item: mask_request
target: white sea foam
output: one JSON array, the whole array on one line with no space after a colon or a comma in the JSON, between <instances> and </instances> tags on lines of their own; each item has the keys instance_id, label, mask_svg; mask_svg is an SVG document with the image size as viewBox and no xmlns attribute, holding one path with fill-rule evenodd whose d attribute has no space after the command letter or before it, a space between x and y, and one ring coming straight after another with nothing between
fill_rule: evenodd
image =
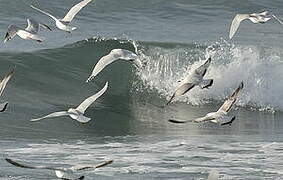
<instances>
[{"instance_id":1,"label":"white sea foam","mask_svg":"<svg viewBox=\"0 0 283 180\"><path fill-rule=\"evenodd\" d=\"M180 98L176 98L176 101L180 101L195 105L204 104L212 100L223 101L242 80L245 85L237 105L249 107L265 111L283 110L283 95L282 91L283 87L283 66L281 49L271 47L247 46L239 46L231 45L222 40L204 49L192 45L187 48L182 47L170 48L170 49L155 47L148 48L147 53L147 66L139 75L145 86L156 90L164 97L168 100L174 91L178 84L178 80L181 80L188 71L197 67L204 62L208 50L215 49L215 54L212 58L212 62L205 77L214 79L214 85L209 89L201 89L197 87L193 89Z\"/></svg>"}]
</instances>

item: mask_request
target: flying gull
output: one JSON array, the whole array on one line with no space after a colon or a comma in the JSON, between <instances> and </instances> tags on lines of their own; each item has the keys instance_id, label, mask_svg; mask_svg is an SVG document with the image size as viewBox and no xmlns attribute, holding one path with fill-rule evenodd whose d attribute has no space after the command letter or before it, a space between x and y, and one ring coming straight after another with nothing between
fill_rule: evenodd
<instances>
[{"instance_id":1,"label":"flying gull","mask_svg":"<svg viewBox=\"0 0 283 180\"><path fill-rule=\"evenodd\" d=\"M52 31L50 27L45 24L43 24L39 23L32 19L27 19L27 27L24 29L19 27L15 25L10 25L8 28L8 30L5 36L4 43L5 43L10 40L16 35L17 35L23 39L30 40L36 40L37 42L41 42L45 39L42 37L37 35L38 31L39 31L39 27L41 26Z\"/></svg>"},{"instance_id":2,"label":"flying gull","mask_svg":"<svg viewBox=\"0 0 283 180\"><path fill-rule=\"evenodd\" d=\"M85 176L75 177L74 172L77 171L85 170L90 169L95 169L103 167L112 163L113 163L113 160L107 161L97 165L93 166L83 166L79 165L77 166L73 166L69 168L56 167L40 165L36 166L34 165L30 165L19 163L14 160L8 158L4 159L11 164L18 167L32 169L43 169L55 171L56 176L61 179L66 180L83 180Z\"/></svg>"},{"instance_id":3,"label":"flying gull","mask_svg":"<svg viewBox=\"0 0 283 180\"><path fill-rule=\"evenodd\" d=\"M1 96L8 82L12 76L14 72L14 69L12 69L9 73L2 78L0 82L0 96ZM8 102L5 102L0 104L0 110L1 108L0 112L4 112L6 109L8 105Z\"/></svg>"},{"instance_id":4,"label":"flying gull","mask_svg":"<svg viewBox=\"0 0 283 180\"><path fill-rule=\"evenodd\" d=\"M232 107L238 98L239 92L243 89L244 85L242 81L239 86L233 93L223 104L219 109L217 112L213 112L209 113L205 116L200 118L198 118L192 121L182 121L174 119L170 119L169 122L177 123L196 122L196 123L205 122L209 121L214 123L218 123L222 125L232 124L236 117L234 116L229 116L228 114Z\"/></svg>"},{"instance_id":5,"label":"flying gull","mask_svg":"<svg viewBox=\"0 0 283 180\"><path fill-rule=\"evenodd\" d=\"M92 96L91 96L86 99L76 108L71 108L67 111L65 111L55 112L48 115L40 118L32 119L29 121L38 121L47 118L57 117L62 116L69 116L73 119L78 121L81 123L86 123L90 121L92 119L85 116L84 115L86 109L93 103L102 95L104 94L108 87L108 82L106 82L105 86L97 93Z\"/></svg>"},{"instance_id":6,"label":"flying gull","mask_svg":"<svg viewBox=\"0 0 283 180\"><path fill-rule=\"evenodd\" d=\"M204 77L211 62L211 57L209 57L202 65L195 69L190 72L187 77L186 76L184 80L182 80L180 84L171 97L167 104L168 105L171 103L174 98L180 96L184 94L190 90L194 87L198 85L201 89L208 88L213 85L213 79L204 79Z\"/></svg>"},{"instance_id":7,"label":"flying gull","mask_svg":"<svg viewBox=\"0 0 283 180\"><path fill-rule=\"evenodd\" d=\"M218 180L219 178L219 172L217 170L214 170L210 171L210 172L208 176L208 179L206 180Z\"/></svg>"},{"instance_id":8,"label":"flying gull","mask_svg":"<svg viewBox=\"0 0 283 180\"><path fill-rule=\"evenodd\" d=\"M229 38L232 39L236 32L239 27L240 23L244 20L248 19L254 23L256 24L259 23L263 24L264 23L268 21L273 17L276 20L281 24L283 25L282 21L273 14L272 16L268 16L268 11L265 11L260 13L244 14L236 14L236 15L233 20L231 24L229 35Z\"/></svg>"},{"instance_id":9,"label":"flying gull","mask_svg":"<svg viewBox=\"0 0 283 180\"><path fill-rule=\"evenodd\" d=\"M136 65L142 64L138 58L138 56L134 53L128 50L122 49L113 49L109 54L102 57L95 66L93 70L91 75L90 76L86 81L87 82L89 82L95 78L99 72L103 70L106 66L115 61L120 59L129 61L133 61Z\"/></svg>"},{"instance_id":10,"label":"flying gull","mask_svg":"<svg viewBox=\"0 0 283 180\"><path fill-rule=\"evenodd\" d=\"M57 27L62 30L70 33L74 30L78 28L70 26L69 25L70 23L79 11L89 3L93 0L84 0L82 1L71 8L68 12L63 19L59 19L55 17L49 13L46 12L38 8L31 5L31 9L32 8L48 16L54 20Z\"/></svg>"}]
</instances>

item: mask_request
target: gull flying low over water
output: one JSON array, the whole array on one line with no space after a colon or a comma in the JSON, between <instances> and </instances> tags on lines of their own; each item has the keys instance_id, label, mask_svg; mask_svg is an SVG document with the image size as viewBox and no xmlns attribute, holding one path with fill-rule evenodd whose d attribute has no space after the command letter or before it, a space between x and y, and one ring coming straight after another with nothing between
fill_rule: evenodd
<instances>
[{"instance_id":1,"label":"gull flying low over water","mask_svg":"<svg viewBox=\"0 0 283 180\"><path fill-rule=\"evenodd\" d=\"M205 122L209 121L215 123L219 123L222 125L232 124L236 117L234 116L229 116L228 114L232 107L236 101L238 97L239 93L243 88L244 86L243 82L241 82L238 88L234 91L232 95L228 97L228 98L219 109L217 112L213 112L209 113L205 116L200 118L198 118L192 121L181 121L173 119L170 119L169 122L177 123L196 122L196 123Z\"/></svg>"},{"instance_id":2,"label":"gull flying low over water","mask_svg":"<svg viewBox=\"0 0 283 180\"><path fill-rule=\"evenodd\" d=\"M19 163L14 160L8 158L4 159L11 164L18 167L32 169L43 169L55 171L56 176L61 179L66 180L83 180L84 178L84 176L76 177L74 174L75 171L78 171L90 169L95 169L103 167L112 163L113 163L113 160L107 161L97 165L93 166L80 166L82 165L73 166L69 168L67 168L47 166L38 165L38 166Z\"/></svg>"},{"instance_id":3,"label":"gull flying low over water","mask_svg":"<svg viewBox=\"0 0 283 180\"><path fill-rule=\"evenodd\" d=\"M198 85L201 89L208 88L213 85L213 79L204 79L204 77L211 62L211 57L209 57L205 62L205 63L200 66L189 73L187 77L186 76L184 80L182 80L179 86L171 97L167 104L168 105L171 103L174 98L180 96L184 94L190 90L194 87Z\"/></svg>"},{"instance_id":4,"label":"gull flying low over water","mask_svg":"<svg viewBox=\"0 0 283 180\"><path fill-rule=\"evenodd\" d=\"M276 19L279 23L283 25L282 21L274 15L268 17L268 11L265 11L260 13L244 14L237 14L234 18L232 22L230 27L229 38L232 39L232 38L235 34L239 26L242 21L248 19L254 23L257 24L257 23L261 23L261 24L266 22L270 20L271 18L272 17Z\"/></svg>"},{"instance_id":5,"label":"gull flying low over water","mask_svg":"<svg viewBox=\"0 0 283 180\"><path fill-rule=\"evenodd\" d=\"M4 76L0 82L0 96L1 96L8 82L12 76L14 72L14 69L12 69L8 74ZM0 105L0 110L1 108L0 112L4 112L6 109L8 105L8 102L6 102L1 104Z\"/></svg>"},{"instance_id":6,"label":"gull flying low over water","mask_svg":"<svg viewBox=\"0 0 283 180\"><path fill-rule=\"evenodd\" d=\"M8 28L8 30L5 36L4 43L5 43L10 40L16 35L17 35L23 39L30 40L35 40L38 42L42 42L45 38L42 37L37 35L38 31L39 31L39 27L41 26L51 31L52 31L50 27L44 24L39 23L32 19L27 19L27 23L28 23L27 27L24 29L21 28L15 25L10 25Z\"/></svg>"},{"instance_id":7,"label":"gull flying low over water","mask_svg":"<svg viewBox=\"0 0 283 180\"><path fill-rule=\"evenodd\" d=\"M129 61L133 61L136 65L142 64L138 58L138 56L134 53L128 50L122 49L114 49L107 55L102 57L95 66L93 70L91 75L90 76L86 81L87 82L89 82L96 77L98 73L102 71L105 67L115 61L120 59Z\"/></svg>"},{"instance_id":8,"label":"gull flying low over water","mask_svg":"<svg viewBox=\"0 0 283 180\"><path fill-rule=\"evenodd\" d=\"M59 19L49 13L46 12L38 8L31 5L31 9L32 8L48 16L54 20L57 27L62 30L65 31L69 32L69 33L74 30L78 28L70 26L69 25L69 24L80 10L84 7L93 0L84 0L82 1L71 8L68 12L63 19Z\"/></svg>"},{"instance_id":9,"label":"gull flying low over water","mask_svg":"<svg viewBox=\"0 0 283 180\"><path fill-rule=\"evenodd\" d=\"M100 96L104 94L108 87L108 82L106 82L105 86L97 93L92 96L91 96L86 99L76 108L71 108L67 111L65 111L55 112L48 115L40 118L32 119L29 121L38 121L47 118L57 117L62 116L69 116L73 119L78 121L81 123L86 123L90 121L91 119L92 118L85 117L84 114L86 109L100 97Z\"/></svg>"},{"instance_id":10,"label":"gull flying low over water","mask_svg":"<svg viewBox=\"0 0 283 180\"><path fill-rule=\"evenodd\" d=\"M217 170L214 170L210 171L210 172L208 176L208 179L206 180L218 180L219 178L219 172Z\"/></svg>"}]
</instances>

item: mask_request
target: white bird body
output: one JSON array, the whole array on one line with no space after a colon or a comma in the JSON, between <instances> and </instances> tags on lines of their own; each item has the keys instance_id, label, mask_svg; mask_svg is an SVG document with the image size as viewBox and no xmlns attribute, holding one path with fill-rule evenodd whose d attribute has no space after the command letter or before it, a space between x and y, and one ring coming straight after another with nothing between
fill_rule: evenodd
<instances>
[{"instance_id":1,"label":"white bird body","mask_svg":"<svg viewBox=\"0 0 283 180\"><path fill-rule=\"evenodd\" d=\"M265 17L268 15L268 11L265 11L260 13L244 14L236 14L236 15L233 20L230 27L229 38L232 39L236 32L239 27L240 23L244 20L248 19L254 23L256 24L260 23L264 23L271 19L270 17Z\"/></svg>"},{"instance_id":2,"label":"white bird body","mask_svg":"<svg viewBox=\"0 0 283 180\"><path fill-rule=\"evenodd\" d=\"M68 111L65 111L55 112L43 117L34 119L31 119L31 121L38 121L47 118L57 117L62 116L70 116L72 119L76 120L81 123L86 123L90 121L91 119L91 118L84 116L85 110L93 103L94 103L97 98L104 94L108 87L108 82L106 82L106 83L102 89L98 92L92 96L91 96L86 99L76 108L69 108Z\"/></svg>"},{"instance_id":3,"label":"white bird body","mask_svg":"<svg viewBox=\"0 0 283 180\"><path fill-rule=\"evenodd\" d=\"M42 10L38 8L31 5L32 8L48 16L54 20L56 25L59 29L70 33L71 32L76 29L78 28L70 26L69 25L69 24L73 19L78 12L89 3L93 0L84 0L82 1L71 8L68 12L63 19L59 19L49 13Z\"/></svg>"},{"instance_id":4,"label":"white bird body","mask_svg":"<svg viewBox=\"0 0 283 180\"><path fill-rule=\"evenodd\" d=\"M196 86L200 86L201 89L210 87L213 83L213 80L211 79L204 79L204 76L206 73L211 61L211 57L209 57L205 62L205 63L190 72L189 73L181 82L177 89L176 89L174 93L171 97L167 104L167 105L176 97L180 96L184 94L194 87Z\"/></svg>"},{"instance_id":5,"label":"white bird body","mask_svg":"<svg viewBox=\"0 0 283 180\"><path fill-rule=\"evenodd\" d=\"M27 27L24 29L21 28L16 26L17 25L10 25L6 34L4 41L4 43L10 40L16 35L17 35L23 39L28 40L37 40L35 41L40 42L44 41L45 38L38 35L37 34L39 30L40 25L41 26L45 28L50 30L51 32L51 28L48 26L44 24L39 23L32 19L27 19L27 23L28 23Z\"/></svg>"},{"instance_id":6,"label":"white bird body","mask_svg":"<svg viewBox=\"0 0 283 180\"><path fill-rule=\"evenodd\" d=\"M193 122L204 122L209 121L215 123L220 123L221 125L230 124L234 121L235 117L236 116L229 116L228 114L232 107L236 101L238 97L238 95L240 91L243 87L244 85L242 81L241 83L237 89L234 92L223 104L219 109L217 112L213 112L209 113L205 116L200 118L195 119Z\"/></svg>"},{"instance_id":7,"label":"white bird body","mask_svg":"<svg viewBox=\"0 0 283 180\"><path fill-rule=\"evenodd\" d=\"M122 59L120 60L134 61L134 62L138 60L138 56L134 53L130 51L123 49L112 49L110 53L104 56L98 61L93 70L92 73L86 81L87 82L89 82L95 78L99 72L100 72L108 65L117 60Z\"/></svg>"}]
</instances>

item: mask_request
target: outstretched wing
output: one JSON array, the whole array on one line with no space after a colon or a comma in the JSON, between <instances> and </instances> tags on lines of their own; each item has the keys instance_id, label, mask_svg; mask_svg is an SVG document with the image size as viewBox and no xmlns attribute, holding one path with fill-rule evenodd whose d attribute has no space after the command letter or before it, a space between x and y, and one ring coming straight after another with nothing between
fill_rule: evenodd
<instances>
[{"instance_id":1,"label":"outstretched wing","mask_svg":"<svg viewBox=\"0 0 283 180\"><path fill-rule=\"evenodd\" d=\"M244 85L242 81L239 86L234 92L223 104L219 109L218 112L221 111L223 111L227 113L229 112L233 105L236 101L239 93L242 88L243 90Z\"/></svg>"},{"instance_id":2,"label":"outstretched wing","mask_svg":"<svg viewBox=\"0 0 283 180\"><path fill-rule=\"evenodd\" d=\"M282 26L283 24L282 20L281 20L276 16L274 14L272 15Z\"/></svg>"},{"instance_id":3,"label":"outstretched wing","mask_svg":"<svg viewBox=\"0 0 283 180\"><path fill-rule=\"evenodd\" d=\"M14 69L12 69L8 74L4 76L0 82L0 96L1 96L8 82L12 76L14 72Z\"/></svg>"},{"instance_id":4,"label":"outstretched wing","mask_svg":"<svg viewBox=\"0 0 283 180\"><path fill-rule=\"evenodd\" d=\"M109 160L109 161L104 162L100 164L93 166L74 166L69 169L76 171L90 169L95 169L103 167L113 163L113 160Z\"/></svg>"},{"instance_id":5,"label":"outstretched wing","mask_svg":"<svg viewBox=\"0 0 283 180\"><path fill-rule=\"evenodd\" d=\"M38 8L33 6L32 4L30 7L46 15L50 17L54 20L57 21L58 19L49 13L46 12Z\"/></svg>"},{"instance_id":6,"label":"outstretched wing","mask_svg":"<svg viewBox=\"0 0 283 180\"><path fill-rule=\"evenodd\" d=\"M120 59L116 57L111 53L110 53L107 55L102 57L95 66L90 77L88 78L86 82L89 82L96 77L99 72L101 71L108 65L114 61Z\"/></svg>"},{"instance_id":7,"label":"outstretched wing","mask_svg":"<svg viewBox=\"0 0 283 180\"><path fill-rule=\"evenodd\" d=\"M195 73L197 73L197 74L202 76L202 77L206 74L207 70L207 69L209 66L211 62L211 57L209 57L205 62L205 63L201 65L201 66L196 69L195 68Z\"/></svg>"},{"instance_id":8,"label":"outstretched wing","mask_svg":"<svg viewBox=\"0 0 283 180\"><path fill-rule=\"evenodd\" d=\"M32 169L44 169L53 170L62 171L66 171L62 168L51 167L45 166L38 166L28 165L16 162L13 160L8 158L4 159L11 164L18 167Z\"/></svg>"},{"instance_id":9,"label":"outstretched wing","mask_svg":"<svg viewBox=\"0 0 283 180\"><path fill-rule=\"evenodd\" d=\"M67 22L71 22L77 13L85 6L93 0L84 0L82 1L71 8L69 11L61 21Z\"/></svg>"},{"instance_id":10,"label":"outstretched wing","mask_svg":"<svg viewBox=\"0 0 283 180\"><path fill-rule=\"evenodd\" d=\"M230 39L232 39L232 38L236 32L241 22L242 21L249 18L251 16L248 14L237 14L234 18L231 24L229 36Z\"/></svg>"},{"instance_id":11,"label":"outstretched wing","mask_svg":"<svg viewBox=\"0 0 283 180\"><path fill-rule=\"evenodd\" d=\"M29 19L28 17L27 21L28 25L25 29L27 31L33 33L37 33L39 29L39 23L32 19Z\"/></svg>"},{"instance_id":12,"label":"outstretched wing","mask_svg":"<svg viewBox=\"0 0 283 180\"><path fill-rule=\"evenodd\" d=\"M81 112L82 113L84 113L86 109L102 95L104 94L108 87L108 82L106 82L103 88L98 92L92 96L89 97L82 102L76 109L77 110Z\"/></svg>"},{"instance_id":13,"label":"outstretched wing","mask_svg":"<svg viewBox=\"0 0 283 180\"><path fill-rule=\"evenodd\" d=\"M70 114L66 111L62 111L60 112L55 112L48 115L40 118L32 119L29 121L38 121L43 119L48 118L56 117L69 115Z\"/></svg>"}]
</instances>

